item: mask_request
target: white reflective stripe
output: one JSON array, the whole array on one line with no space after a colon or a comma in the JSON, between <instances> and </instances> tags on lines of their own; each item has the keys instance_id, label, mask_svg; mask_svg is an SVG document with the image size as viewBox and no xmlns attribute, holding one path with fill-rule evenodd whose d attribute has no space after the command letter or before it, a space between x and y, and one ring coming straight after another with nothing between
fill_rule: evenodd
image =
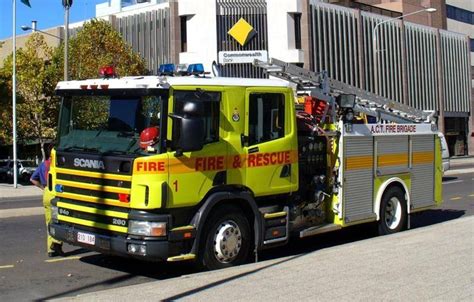
<instances>
[{"instance_id":1,"label":"white reflective stripe","mask_svg":"<svg viewBox=\"0 0 474 302\"><path fill-rule=\"evenodd\" d=\"M346 136L376 136L381 135L385 136L390 135L416 135L437 134L437 132L432 130L432 124L352 124L352 131L345 131L344 134Z\"/></svg>"}]
</instances>

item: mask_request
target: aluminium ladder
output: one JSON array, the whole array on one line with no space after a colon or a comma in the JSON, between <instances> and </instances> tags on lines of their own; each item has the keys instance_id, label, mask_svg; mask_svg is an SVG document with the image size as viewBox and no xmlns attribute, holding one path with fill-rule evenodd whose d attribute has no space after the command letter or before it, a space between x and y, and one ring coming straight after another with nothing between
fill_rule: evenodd
<instances>
[{"instance_id":1,"label":"aluminium ladder","mask_svg":"<svg viewBox=\"0 0 474 302\"><path fill-rule=\"evenodd\" d=\"M399 123L434 123L433 112L431 113L422 111L367 91L339 81L329 78L326 72L314 72L277 59L272 58L267 62L255 60L253 65L262 68L263 68L266 74L288 81L297 85L297 89L311 91L311 95L328 102L332 106L334 106L334 95L345 94L352 94L356 96L354 110L358 111L377 118L377 119Z\"/></svg>"}]
</instances>

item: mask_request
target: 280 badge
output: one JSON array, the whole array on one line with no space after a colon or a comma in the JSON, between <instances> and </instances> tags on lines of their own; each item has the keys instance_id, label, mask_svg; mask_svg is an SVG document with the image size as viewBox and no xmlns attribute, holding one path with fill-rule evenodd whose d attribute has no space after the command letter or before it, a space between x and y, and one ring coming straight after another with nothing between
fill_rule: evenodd
<instances>
[{"instance_id":1,"label":"280 badge","mask_svg":"<svg viewBox=\"0 0 474 302\"><path fill-rule=\"evenodd\" d=\"M117 218L113 218L112 220L112 224L120 226L126 226L127 222L126 220Z\"/></svg>"}]
</instances>

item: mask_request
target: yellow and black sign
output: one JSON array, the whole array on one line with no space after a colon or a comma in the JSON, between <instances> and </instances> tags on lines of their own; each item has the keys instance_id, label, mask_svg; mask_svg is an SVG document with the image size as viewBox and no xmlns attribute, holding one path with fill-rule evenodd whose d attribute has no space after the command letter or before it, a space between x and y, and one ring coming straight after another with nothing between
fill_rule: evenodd
<instances>
[{"instance_id":1,"label":"yellow and black sign","mask_svg":"<svg viewBox=\"0 0 474 302\"><path fill-rule=\"evenodd\" d=\"M245 46L256 34L255 30L247 21L242 18L237 22L236 22L232 28L228 31L228 34L236 40L241 46Z\"/></svg>"}]
</instances>

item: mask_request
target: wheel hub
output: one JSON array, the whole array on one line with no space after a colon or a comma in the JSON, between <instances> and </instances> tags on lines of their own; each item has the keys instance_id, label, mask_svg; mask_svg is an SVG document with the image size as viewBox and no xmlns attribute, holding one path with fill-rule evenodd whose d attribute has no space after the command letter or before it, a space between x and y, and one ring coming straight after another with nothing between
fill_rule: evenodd
<instances>
[{"instance_id":1,"label":"wheel hub","mask_svg":"<svg viewBox=\"0 0 474 302\"><path fill-rule=\"evenodd\" d=\"M240 251L242 243L241 232L237 224L233 220L229 220L221 223L218 227L215 234L214 239L214 253L218 261L225 263L230 262L236 258Z\"/></svg>"},{"instance_id":2,"label":"wheel hub","mask_svg":"<svg viewBox=\"0 0 474 302\"><path fill-rule=\"evenodd\" d=\"M401 212L402 210L400 202L398 198L394 197L392 197L388 202L386 207L385 210L385 222L388 228L393 229L397 228L400 223L401 219Z\"/></svg>"}]
</instances>

